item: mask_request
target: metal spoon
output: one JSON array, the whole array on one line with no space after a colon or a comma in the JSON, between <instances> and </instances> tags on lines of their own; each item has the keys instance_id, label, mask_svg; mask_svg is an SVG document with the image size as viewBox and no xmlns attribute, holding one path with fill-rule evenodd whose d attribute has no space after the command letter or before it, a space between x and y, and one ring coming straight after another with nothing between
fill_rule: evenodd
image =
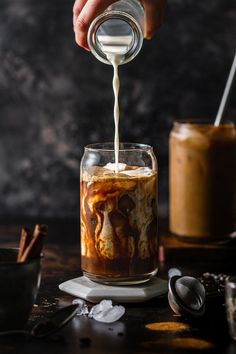
<instances>
[{"instance_id":1,"label":"metal spoon","mask_svg":"<svg viewBox=\"0 0 236 354\"><path fill-rule=\"evenodd\" d=\"M169 287L168 298L169 304L173 311L177 314L183 315L188 315L192 317L196 317L197 318L203 316L205 312L205 304L206 292L204 287L198 279L193 277L187 276L174 275L170 278L169 283Z\"/></svg>"},{"instance_id":2,"label":"metal spoon","mask_svg":"<svg viewBox=\"0 0 236 354\"><path fill-rule=\"evenodd\" d=\"M76 314L78 309L78 305L71 305L58 310L53 314L52 314L50 318L42 320L35 324L30 331L22 330L14 330L4 331L0 332L0 336L21 336L39 338L44 338L53 334L58 331L72 320Z\"/></svg>"}]
</instances>

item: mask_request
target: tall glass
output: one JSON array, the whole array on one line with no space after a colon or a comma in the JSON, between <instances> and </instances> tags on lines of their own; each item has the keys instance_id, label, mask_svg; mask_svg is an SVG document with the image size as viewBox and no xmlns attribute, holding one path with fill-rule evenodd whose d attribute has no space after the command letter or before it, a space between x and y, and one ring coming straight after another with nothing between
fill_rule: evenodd
<instances>
[{"instance_id":1,"label":"tall glass","mask_svg":"<svg viewBox=\"0 0 236 354\"><path fill-rule=\"evenodd\" d=\"M194 121L176 121L171 132L169 144L170 150L170 230L175 234L187 241L218 242L226 241L229 235L235 231L236 211L236 129L233 123L225 123L217 127L208 122Z\"/></svg>"},{"instance_id":2,"label":"tall glass","mask_svg":"<svg viewBox=\"0 0 236 354\"><path fill-rule=\"evenodd\" d=\"M120 144L119 159L119 172L115 174L114 153L114 143L88 145L85 149L81 164L81 187L80 191L81 209L81 265L84 275L94 281L109 284L133 284L147 281L157 273L158 250L157 233L157 162L151 147L147 145L126 143Z\"/></svg>"}]
</instances>

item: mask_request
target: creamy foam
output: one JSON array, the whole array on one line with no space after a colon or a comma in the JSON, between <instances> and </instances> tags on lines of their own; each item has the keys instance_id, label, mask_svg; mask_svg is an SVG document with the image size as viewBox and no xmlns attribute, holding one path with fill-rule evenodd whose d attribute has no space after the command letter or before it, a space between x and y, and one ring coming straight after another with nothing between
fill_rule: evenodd
<instances>
[{"instance_id":1,"label":"creamy foam","mask_svg":"<svg viewBox=\"0 0 236 354\"><path fill-rule=\"evenodd\" d=\"M89 167L83 172L82 180L90 183L109 180L123 180L127 179L127 183L132 180L139 179L146 179L157 174L154 171L148 167L130 166L120 163L118 167L119 169L118 173L116 173L115 168L115 163L109 163L103 167L99 166L95 166Z\"/></svg>"},{"instance_id":2,"label":"creamy foam","mask_svg":"<svg viewBox=\"0 0 236 354\"><path fill-rule=\"evenodd\" d=\"M123 163L119 163L118 166L118 170L119 174L124 174L131 177L139 177L149 176L153 175L153 171L148 167L129 166ZM115 172L116 170L116 165L113 163L109 163L104 166L104 173L106 174L105 170L107 170Z\"/></svg>"},{"instance_id":3,"label":"creamy foam","mask_svg":"<svg viewBox=\"0 0 236 354\"><path fill-rule=\"evenodd\" d=\"M116 164L112 163L109 163L105 165L104 168L114 172L116 171L116 166L117 168ZM118 171L122 171L125 170L127 165L123 163L118 163Z\"/></svg>"}]
</instances>

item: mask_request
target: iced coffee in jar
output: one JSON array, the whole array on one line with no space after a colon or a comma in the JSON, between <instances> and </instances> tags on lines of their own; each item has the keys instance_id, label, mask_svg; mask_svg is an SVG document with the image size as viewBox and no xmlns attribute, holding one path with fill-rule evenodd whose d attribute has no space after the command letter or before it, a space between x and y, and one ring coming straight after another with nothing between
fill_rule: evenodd
<instances>
[{"instance_id":1,"label":"iced coffee in jar","mask_svg":"<svg viewBox=\"0 0 236 354\"><path fill-rule=\"evenodd\" d=\"M81 163L81 187L80 191L81 209L81 267L84 274L92 280L108 284L133 284L147 281L157 273L157 163L152 148L146 145L138 144L120 144L118 167L114 162L114 143L88 145L86 148Z\"/></svg>"},{"instance_id":2,"label":"iced coffee in jar","mask_svg":"<svg viewBox=\"0 0 236 354\"><path fill-rule=\"evenodd\" d=\"M176 121L171 132L169 141L170 163L170 231L186 241L219 242L226 241L230 235L235 231L236 211L236 131L234 123L224 123L217 127L206 121Z\"/></svg>"}]
</instances>

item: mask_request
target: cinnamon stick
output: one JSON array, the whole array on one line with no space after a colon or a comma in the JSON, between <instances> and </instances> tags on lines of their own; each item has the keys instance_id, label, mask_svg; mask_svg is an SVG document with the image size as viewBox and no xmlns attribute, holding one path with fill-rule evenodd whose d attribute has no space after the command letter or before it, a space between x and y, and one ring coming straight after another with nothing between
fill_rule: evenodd
<instances>
[{"instance_id":1,"label":"cinnamon stick","mask_svg":"<svg viewBox=\"0 0 236 354\"><path fill-rule=\"evenodd\" d=\"M24 227L23 229L22 227L21 233L19 247L19 249L17 257L17 262L20 262L22 256L29 244L31 240L32 236L30 230L28 228Z\"/></svg>"},{"instance_id":2,"label":"cinnamon stick","mask_svg":"<svg viewBox=\"0 0 236 354\"><path fill-rule=\"evenodd\" d=\"M26 260L34 258L39 257L42 251L43 246L43 242L45 237L47 233L48 228L47 225L40 225L36 224L34 229L32 238L29 244L26 248L23 254L21 255L20 262L25 262Z\"/></svg>"}]
</instances>

